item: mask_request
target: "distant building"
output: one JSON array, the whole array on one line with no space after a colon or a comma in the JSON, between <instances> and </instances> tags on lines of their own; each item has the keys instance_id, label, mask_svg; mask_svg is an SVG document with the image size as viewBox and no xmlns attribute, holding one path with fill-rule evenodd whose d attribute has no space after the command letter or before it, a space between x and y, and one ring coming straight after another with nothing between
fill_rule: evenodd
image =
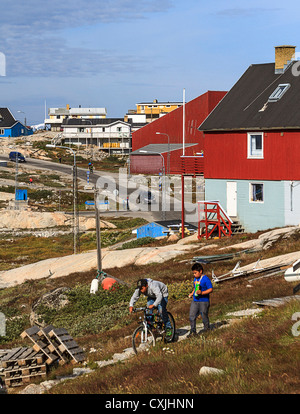
<instances>
[{"instance_id":1,"label":"distant building","mask_svg":"<svg viewBox=\"0 0 300 414\"><path fill-rule=\"evenodd\" d=\"M45 119L45 124L49 125L50 130L55 131L60 131L64 120L69 119L101 119L106 118L107 113L105 108L81 108L81 105L77 108L72 108L68 105L66 105L66 108L49 108L48 112L49 118Z\"/></svg>"},{"instance_id":2,"label":"distant building","mask_svg":"<svg viewBox=\"0 0 300 414\"><path fill-rule=\"evenodd\" d=\"M0 137L15 137L31 135L33 134L33 130L29 127L25 126L24 124L19 121L15 119L11 112L8 108L0 108Z\"/></svg>"},{"instance_id":3,"label":"distant building","mask_svg":"<svg viewBox=\"0 0 300 414\"><path fill-rule=\"evenodd\" d=\"M169 220L165 221L161 221L151 222L141 226L136 229L137 239L145 237L150 237L155 238L169 235L171 231L172 232L180 232L182 224L180 220ZM185 233L194 233L197 231L197 227L194 225L189 223L185 223Z\"/></svg>"},{"instance_id":4,"label":"distant building","mask_svg":"<svg viewBox=\"0 0 300 414\"><path fill-rule=\"evenodd\" d=\"M79 144L88 146L90 145L97 146L99 150L102 150L110 154L128 154L131 150L131 132L132 124L126 122L122 119L118 118L107 118L103 119L66 119L63 121L62 128L63 131L62 136L66 144L67 143L71 143L79 145Z\"/></svg>"},{"instance_id":5,"label":"distant building","mask_svg":"<svg viewBox=\"0 0 300 414\"><path fill-rule=\"evenodd\" d=\"M203 154L204 144L203 134L197 128L216 107L226 94L226 91L209 91L185 104L185 141L183 144L183 106L173 110L153 122L148 123L143 127L132 133L132 152L130 158L130 169L131 173L151 174L157 174L162 168L162 159L159 154L163 155L165 169L166 173L175 174L181 174L183 164L191 163L190 168L191 171L198 174L203 174L204 162Z\"/></svg>"},{"instance_id":6,"label":"distant building","mask_svg":"<svg viewBox=\"0 0 300 414\"><path fill-rule=\"evenodd\" d=\"M156 99L154 99L153 102L147 102L147 101L136 104L136 110L129 110L126 115L130 119L135 123L149 123L182 106L184 104L181 102L166 102L164 101L160 102Z\"/></svg>"}]
</instances>

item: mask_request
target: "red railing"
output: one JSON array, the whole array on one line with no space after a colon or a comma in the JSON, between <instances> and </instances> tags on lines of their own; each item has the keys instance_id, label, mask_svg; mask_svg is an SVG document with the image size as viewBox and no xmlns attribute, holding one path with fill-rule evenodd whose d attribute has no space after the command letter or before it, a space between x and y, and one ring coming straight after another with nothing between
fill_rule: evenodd
<instances>
[{"instance_id":1,"label":"red railing","mask_svg":"<svg viewBox=\"0 0 300 414\"><path fill-rule=\"evenodd\" d=\"M231 224L232 226L232 221L218 201L198 201L198 239L205 237L207 239L215 233L217 237L228 236L232 236Z\"/></svg>"}]
</instances>

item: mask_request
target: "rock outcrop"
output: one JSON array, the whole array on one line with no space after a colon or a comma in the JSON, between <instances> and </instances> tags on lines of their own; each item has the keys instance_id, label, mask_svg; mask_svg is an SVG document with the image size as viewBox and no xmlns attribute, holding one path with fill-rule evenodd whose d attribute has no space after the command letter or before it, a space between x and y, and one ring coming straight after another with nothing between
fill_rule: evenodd
<instances>
[{"instance_id":1,"label":"rock outcrop","mask_svg":"<svg viewBox=\"0 0 300 414\"><path fill-rule=\"evenodd\" d=\"M16 210L2 210L0 213L0 229L12 230L29 229L35 230L40 229L46 229L63 226L72 226L73 218L72 214L66 214L62 212L39 212ZM95 218L87 217L79 217L79 226L81 231L92 230L96 228ZM115 228L115 225L106 221L101 221L101 228Z\"/></svg>"}]
</instances>

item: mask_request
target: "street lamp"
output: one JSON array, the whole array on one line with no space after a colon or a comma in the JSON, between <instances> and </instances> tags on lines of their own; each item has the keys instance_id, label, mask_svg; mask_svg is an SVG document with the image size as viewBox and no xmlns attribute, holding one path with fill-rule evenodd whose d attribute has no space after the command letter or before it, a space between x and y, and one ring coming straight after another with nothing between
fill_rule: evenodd
<instances>
[{"instance_id":1,"label":"street lamp","mask_svg":"<svg viewBox=\"0 0 300 414\"><path fill-rule=\"evenodd\" d=\"M158 135L166 135L168 138L168 155L167 162L168 160L167 165L167 175L170 175L170 138L168 134L167 133L157 132L155 133Z\"/></svg>"},{"instance_id":2,"label":"street lamp","mask_svg":"<svg viewBox=\"0 0 300 414\"><path fill-rule=\"evenodd\" d=\"M19 110L16 112L21 113L25 114L24 115L24 122L25 130L24 135L27 135L26 122L26 116L25 112Z\"/></svg>"},{"instance_id":3,"label":"street lamp","mask_svg":"<svg viewBox=\"0 0 300 414\"><path fill-rule=\"evenodd\" d=\"M91 158L93 161L93 138L92 125L93 125L91 120L87 119L86 119L83 121L90 122L91 128L91 136L90 140L91 154Z\"/></svg>"},{"instance_id":4,"label":"street lamp","mask_svg":"<svg viewBox=\"0 0 300 414\"><path fill-rule=\"evenodd\" d=\"M162 154L158 152L142 150L139 150L139 153L147 153L151 154L160 155L162 159L162 172L163 176L162 187L162 220L165 220L166 218L166 195L165 176L165 167L164 158Z\"/></svg>"},{"instance_id":5,"label":"street lamp","mask_svg":"<svg viewBox=\"0 0 300 414\"><path fill-rule=\"evenodd\" d=\"M76 153L72 148L64 146L58 146L51 144L46 144L47 149L48 148L59 148L66 149L72 152L73 154L74 159L73 168L73 228L74 238L73 242L74 250L74 254L78 253L77 252L77 238L78 230L79 224L78 226L77 207L77 178L76 157Z\"/></svg>"}]
</instances>

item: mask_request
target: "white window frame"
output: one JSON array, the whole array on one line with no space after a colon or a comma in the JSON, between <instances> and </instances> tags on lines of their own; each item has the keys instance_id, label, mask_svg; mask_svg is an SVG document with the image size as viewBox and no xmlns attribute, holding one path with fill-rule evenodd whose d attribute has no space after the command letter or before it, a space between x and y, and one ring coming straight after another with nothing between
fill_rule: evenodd
<instances>
[{"instance_id":1,"label":"white window frame","mask_svg":"<svg viewBox=\"0 0 300 414\"><path fill-rule=\"evenodd\" d=\"M264 203L264 183L260 182L250 182L249 185L249 203L260 203L260 204ZM258 186L256 185L261 185L262 187L262 198L261 200L257 199L255 199L254 194L254 186Z\"/></svg>"},{"instance_id":2,"label":"white window frame","mask_svg":"<svg viewBox=\"0 0 300 414\"><path fill-rule=\"evenodd\" d=\"M264 157L264 133L262 132L249 132L251 133L247 133L247 158L250 159L263 159ZM258 149L254 148L254 144L253 139L254 136L261 136L261 149Z\"/></svg>"}]
</instances>

